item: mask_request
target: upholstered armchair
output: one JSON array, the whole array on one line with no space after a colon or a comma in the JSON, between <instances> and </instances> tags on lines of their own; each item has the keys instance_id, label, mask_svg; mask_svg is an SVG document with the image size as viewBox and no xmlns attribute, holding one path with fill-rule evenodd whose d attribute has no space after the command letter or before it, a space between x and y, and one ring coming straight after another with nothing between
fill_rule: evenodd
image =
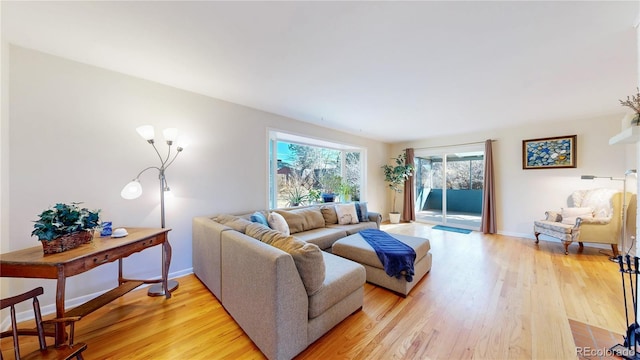
<instances>
[{"instance_id":1,"label":"upholstered armchair","mask_svg":"<svg viewBox=\"0 0 640 360\"><path fill-rule=\"evenodd\" d=\"M565 254L568 254L568 246L576 240L582 248L584 242L591 243L610 244L615 257L619 254L618 245L626 246L622 242L622 208L623 194L617 190L611 189L591 189L572 192L568 208L562 208L560 212L552 211L547 211L545 220L534 221L534 232L536 239L536 245L539 241L539 235L542 234L560 239L565 247ZM635 232L636 199L635 194L627 193L625 198L627 213L625 218L627 225L626 230L627 238Z\"/></svg>"}]
</instances>

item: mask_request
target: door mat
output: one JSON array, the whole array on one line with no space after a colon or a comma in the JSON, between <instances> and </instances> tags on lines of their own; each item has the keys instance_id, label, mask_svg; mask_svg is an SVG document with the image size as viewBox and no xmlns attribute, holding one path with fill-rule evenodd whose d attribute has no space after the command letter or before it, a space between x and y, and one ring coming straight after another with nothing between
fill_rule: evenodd
<instances>
[{"instance_id":1,"label":"door mat","mask_svg":"<svg viewBox=\"0 0 640 360\"><path fill-rule=\"evenodd\" d=\"M472 230L465 229L452 227L440 225L437 225L432 228L435 229L444 231L448 231L458 233L467 234L471 233Z\"/></svg>"}]
</instances>

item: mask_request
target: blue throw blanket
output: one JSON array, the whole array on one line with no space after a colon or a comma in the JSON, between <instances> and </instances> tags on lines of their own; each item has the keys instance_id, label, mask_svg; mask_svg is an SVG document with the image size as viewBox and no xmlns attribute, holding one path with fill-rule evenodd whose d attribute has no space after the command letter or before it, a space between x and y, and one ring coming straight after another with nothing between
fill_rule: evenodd
<instances>
[{"instance_id":1,"label":"blue throw blanket","mask_svg":"<svg viewBox=\"0 0 640 360\"><path fill-rule=\"evenodd\" d=\"M383 231L375 229L366 229L358 232L374 249L384 268L387 275L399 278L404 276L407 282L412 282L414 274L414 263L416 256L414 249Z\"/></svg>"}]
</instances>

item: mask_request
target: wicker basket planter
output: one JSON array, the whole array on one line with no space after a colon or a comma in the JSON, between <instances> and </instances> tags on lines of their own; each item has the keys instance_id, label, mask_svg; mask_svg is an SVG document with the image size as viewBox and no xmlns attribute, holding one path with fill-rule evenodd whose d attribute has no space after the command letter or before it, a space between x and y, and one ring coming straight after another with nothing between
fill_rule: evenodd
<instances>
[{"instance_id":1,"label":"wicker basket planter","mask_svg":"<svg viewBox=\"0 0 640 360\"><path fill-rule=\"evenodd\" d=\"M34 222L34 229L30 235L37 236L42 244L44 253L49 254L58 253L75 248L83 244L91 242L94 229L100 228L101 224L99 216L100 210L91 211L86 208L81 208L78 203L74 202L69 204L59 203L45 210L39 215L39 219Z\"/></svg>"},{"instance_id":2,"label":"wicker basket planter","mask_svg":"<svg viewBox=\"0 0 640 360\"><path fill-rule=\"evenodd\" d=\"M44 254L49 254L58 253L78 247L83 244L90 243L93 237L93 231L80 231L74 233L68 234L54 239L50 241L45 240L41 241L43 248Z\"/></svg>"}]
</instances>

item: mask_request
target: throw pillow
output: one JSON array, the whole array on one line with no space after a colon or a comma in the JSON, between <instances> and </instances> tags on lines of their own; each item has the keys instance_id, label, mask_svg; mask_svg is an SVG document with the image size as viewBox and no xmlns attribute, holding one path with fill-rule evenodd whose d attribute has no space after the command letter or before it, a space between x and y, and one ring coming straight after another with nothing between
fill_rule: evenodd
<instances>
[{"instance_id":1,"label":"throw pillow","mask_svg":"<svg viewBox=\"0 0 640 360\"><path fill-rule=\"evenodd\" d=\"M264 214L258 211L257 211L253 213L250 218L252 222L256 222L262 224L266 226L269 226L267 219Z\"/></svg>"},{"instance_id":2,"label":"throw pillow","mask_svg":"<svg viewBox=\"0 0 640 360\"><path fill-rule=\"evenodd\" d=\"M342 225L351 224L355 224L359 223L359 222L355 206L352 202L347 204L336 204L335 207L336 213L338 217L338 223Z\"/></svg>"},{"instance_id":3,"label":"throw pillow","mask_svg":"<svg viewBox=\"0 0 640 360\"><path fill-rule=\"evenodd\" d=\"M571 225L575 225L577 217L584 218L593 218L593 208L589 207L574 207L570 208L561 208L562 223Z\"/></svg>"},{"instance_id":4,"label":"throw pillow","mask_svg":"<svg viewBox=\"0 0 640 360\"><path fill-rule=\"evenodd\" d=\"M338 224L338 219L334 205L324 205L322 206L321 207L321 212L324 219L326 225Z\"/></svg>"},{"instance_id":5,"label":"throw pillow","mask_svg":"<svg viewBox=\"0 0 640 360\"><path fill-rule=\"evenodd\" d=\"M284 234L284 235L289 236L290 234L289 226L283 216L278 213L274 212L270 212L272 213L269 213L268 221L269 227Z\"/></svg>"},{"instance_id":6,"label":"throw pillow","mask_svg":"<svg viewBox=\"0 0 640 360\"><path fill-rule=\"evenodd\" d=\"M354 202L359 222L369 222L367 204L366 202Z\"/></svg>"},{"instance_id":7,"label":"throw pillow","mask_svg":"<svg viewBox=\"0 0 640 360\"><path fill-rule=\"evenodd\" d=\"M561 211L561 215L564 217L574 217L578 216L585 215L593 217L593 213L594 209L590 207L570 207L566 208L562 208Z\"/></svg>"}]
</instances>

